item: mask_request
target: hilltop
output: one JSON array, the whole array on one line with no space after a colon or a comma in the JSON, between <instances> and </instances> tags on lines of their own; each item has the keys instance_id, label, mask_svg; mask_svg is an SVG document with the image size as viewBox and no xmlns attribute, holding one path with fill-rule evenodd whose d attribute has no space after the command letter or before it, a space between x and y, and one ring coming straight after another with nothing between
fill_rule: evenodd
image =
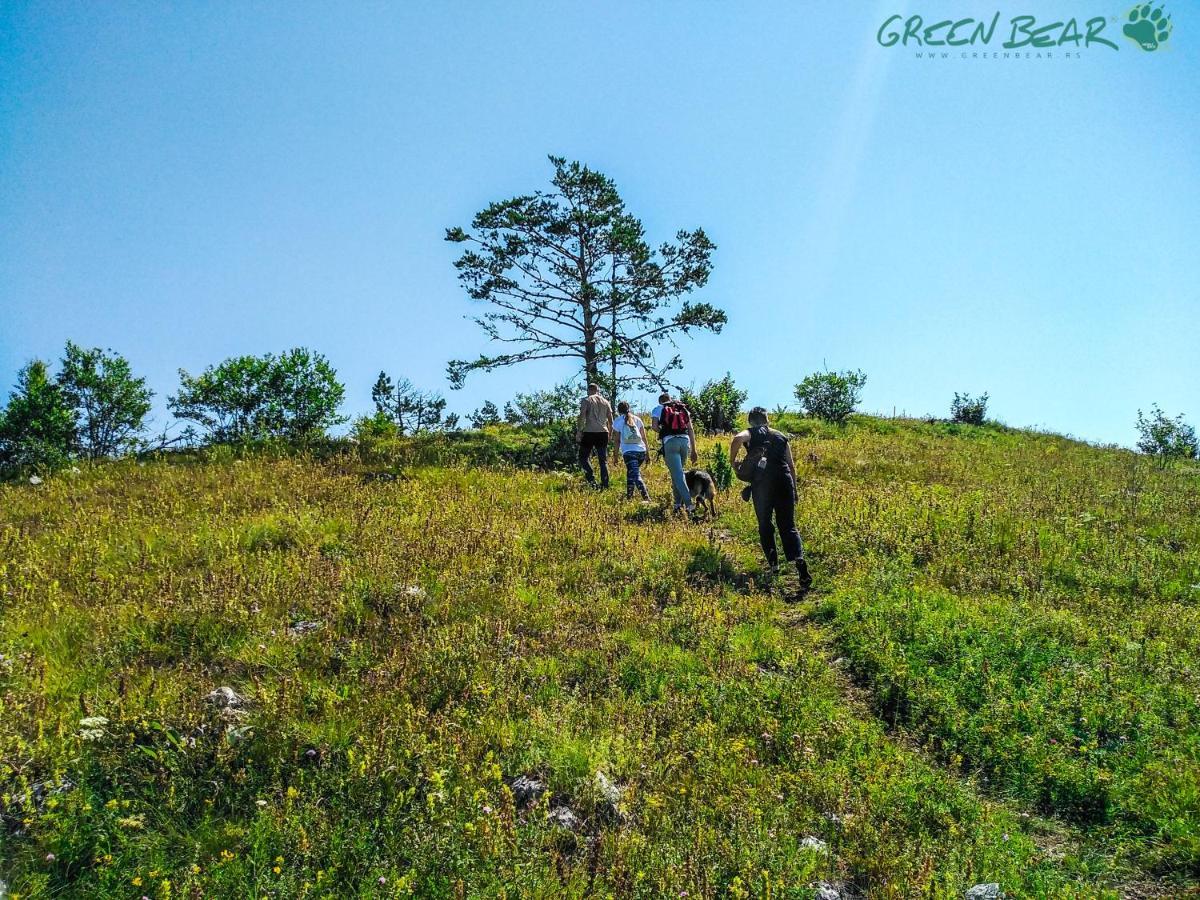
<instances>
[{"instance_id":1,"label":"hilltop","mask_svg":"<svg viewBox=\"0 0 1200 900\"><path fill-rule=\"evenodd\" d=\"M593 495L575 474L513 467L544 451L537 436L505 428L296 455L223 449L103 464L0 490L0 878L20 897L779 896L961 897L972 886L996 882L1008 897L1175 896L1196 888L1200 859L1200 470L1192 463L1163 469L1141 455L1028 432L858 418L846 429L787 419L801 480L798 522L818 578L812 598L790 605L761 569L751 508L727 492L712 523L671 520L662 462L645 469L654 504L624 503L621 489Z\"/></svg>"}]
</instances>

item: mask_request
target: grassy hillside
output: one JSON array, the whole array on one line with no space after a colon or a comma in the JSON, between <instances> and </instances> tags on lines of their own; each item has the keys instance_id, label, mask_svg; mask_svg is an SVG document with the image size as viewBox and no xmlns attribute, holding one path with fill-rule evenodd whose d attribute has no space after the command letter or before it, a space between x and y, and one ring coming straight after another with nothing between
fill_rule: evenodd
<instances>
[{"instance_id":1,"label":"grassy hillside","mask_svg":"<svg viewBox=\"0 0 1200 900\"><path fill-rule=\"evenodd\" d=\"M234 458L115 464L0 491L0 878L20 897L813 896L819 884L880 897L959 897L975 883L998 881L1008 896L1180 896L1200 875L1200 478L1195 467L1161 470L1133 455L1025 433L865 421L841 431L792 422L802 482L800 521L821 589L801 605L780 602L788 586L763 583L750 506L725 495L715 524L672 522L665 509L583 491L576 476L455 465L456 447L429 443L399 448L401 478L378 478L379 459ZM647 470L655 499L670 495L661 463Z\"/></svg>"}]
</instances>

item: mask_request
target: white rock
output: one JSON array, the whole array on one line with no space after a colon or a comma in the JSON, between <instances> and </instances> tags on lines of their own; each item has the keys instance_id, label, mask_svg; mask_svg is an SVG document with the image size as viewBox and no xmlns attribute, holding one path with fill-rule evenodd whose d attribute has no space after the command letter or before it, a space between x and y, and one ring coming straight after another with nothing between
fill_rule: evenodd
<instances>
[{"instance_id":1,"label":"white rock","mask_svg":"<svg viewBox=\"0 0 1200 900\"><path fill-rule=\"evenodd\" d=\"M1002 900L1005 896L998 883L982 883L974 886L967 890L965 896L967 900Z\"/></svg>"},{"instance_id":2,"label":"white rock","mask_svg":"<svg viewBox=\"0 0 1200 900\"><path fill-rule=\"evenodd\" d=\"M826 842L814 836L806 836L801 841L799 846L803 849L810 850L821 853L827 852L828 847Z\"/></svg>"},{"instance_id":3,"label":"white rock","mask_svg":"<svg viewBox=\"0 0 1200 900\"><path fill-rule=\"evenodd\" d=\"M245 698L240 695L230 687L226 686L221 686L208 694L205 699L208 703L221 709L230 708L239 708L245 705Z\"/></svg>"},{"instance_id":4,"label":"white rock","mask_svg":"<svg viewBox=\"0 0 1200 900\"><path fill-rule=\"evenodd\" d=\"M824 881L820 881L815 886L815 895L818 900L842 900L842 895L840 890L832 884Z\"/></svg>"},{"instance_id":5,"label":"white rock","mask_svg":"<svg viewBox=\"0 0 1200 900\"><path fill-rule=\"evenodd\" d=\"M43 479L36 475L31 475L28 482L32 485L39 485L43 483Z\"/></svg>"},{"instance_id":6,"label":"white rock","mask_svg":"<svg viewBox=\"0 0 1200 900\"><path fill-rule=\"evenodd\" d=\"M548 820L554 825L560 828L573 831L578 829L581 825L579 818L569 807L562 806L552 808L547 815Z\"/></svg>"}]
</instances>

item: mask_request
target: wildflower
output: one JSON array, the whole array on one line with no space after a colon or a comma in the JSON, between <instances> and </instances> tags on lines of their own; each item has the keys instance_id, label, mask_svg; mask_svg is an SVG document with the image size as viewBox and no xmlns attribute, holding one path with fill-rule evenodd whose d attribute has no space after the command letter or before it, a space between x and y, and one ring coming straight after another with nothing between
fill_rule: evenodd
<instances>
[{"instance_id":1,"label":"wildflower","mask_svg":"<svg viewBox=\"0 0 1200 900\"><path fill-rule=\"evenodd\" d=\"M56 855L52 852L46 854L45 859L46 862L52 862L56 860Z\"/></svg>"},{"instance_id":2,"label":"wildflower","mask_svg":"<svg viewBox=\"0 0 1200 900\"><path fill-rule=\"evenodd\" d=\"M482 812L486 815L489 815L494 811L490 805L484 805L482 808Z\"/></svg>"},{"instance_id":3,"label":"wildflower","mask_svg":"<svg viewBox=\"0 0 1200 900\"><path fill-rule=\"evenodd\" d=\"M259 799L255 801L255 802L258 807L262 808L267 806L267 801L263 799Z\"/></svg>"},{"instance_id":4,"label":"wildflower","mask_svg":"<svg viewBox=\"0 0 1200 900\"><path fill-rule=\"evenodd\" d=\"M141 886L142 882L141 876L136 876L131 879L131 883L135 886Z\"/></svg>"},{"instance_id":5,"label":"wildflower","mask_svg":"<svg viewBox=\"0 0 1200 900\"><path fill-rule=\"evenodd\" d=\"M386 876L380 876L377 880L380 886L386 885L387 881Z\"/></svg>"}]
</instances>

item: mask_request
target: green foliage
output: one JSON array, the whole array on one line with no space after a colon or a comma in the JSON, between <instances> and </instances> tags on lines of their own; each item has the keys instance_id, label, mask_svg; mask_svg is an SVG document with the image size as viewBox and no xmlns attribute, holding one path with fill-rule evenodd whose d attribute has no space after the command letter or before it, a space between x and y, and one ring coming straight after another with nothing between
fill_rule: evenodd
<instances>
[{"instance_id":1,"label":"green foliage","mask_svg":"<svg viewBox=\"0 0 1200 900\"><path fill-rule=\"evenodd\" d=\"M74 408L77 418L77 450L82 456L93 460L116 455L136 445L151 407L152 392L147 386L144 378L134 376L127 360L115 352L98 348L86 349L68 341L57 381L68 403Z\"/></svg>"},{"instance_id":2,"label":"green foliage","mask_svg":"<svg viewBox=\"0 0 1200 900\"><path fill-rule=\"evenodd\" d=\"M1138 449L1147 454L1158 456L1164 462L1173 459L1194 459L1200 453L1200 449L1194 428L1185 421L1181 414L1173 419L1167 416L1157 405L1152 405L1152 415L1147 419L1139 409L1137 417L1137 427L1139 432Z\"/></svg>"},{"instance_id":3,"label":"green foliage","mask_svg":"<svg viewBox=\"0 0 1200 900\"><path fill-rule=\"evenodd\" d=\"M324 434L328 428L345 420L337 411L344 397L344 387L337 379L335 371L323 355L304 348L297 348L280 355L244 356L228 359L194 377L180 369L181 384L178 393L168 399L168 406L178 418L193 421L205 429L210 443L241 443L274 438L295 442L309 441Z\"/></svg>"},{"instance_id":4,"label":"green foliage","mask_svg":"<svg viewBox=\"0 0 1200 900\"><path fill-rule=\"evenodd\" d=\"M493 401L485 401L484 404L473 412L467 415L467 419L473 428L479 429L499 425L502 421L499 410Z\"/></svg>"},{"instance_id":5,"label":"green foliage","mask_svg":"<svg viewBox=\"0 0 1200 900\"><path fill-rule=\"evenodd\" d=\"M795 394L806 415L838 424L845 423L858 404L862 389L866 382L866 375L860 370L838 372L824 372L811 374L795 387Z\"/></svg>"},{"instance_id":6,"label":"green foliage","mask_svg":"<svg viewBox=\"0 0 1200 900\"><path fill-rule=\"evenodd\" d=\"M707 381L699 391L688 389L681 391L680 398L691 412L702 429L710 433L727 433L733 431L741 408L748 396L747 392L737 388L728 372L720 381Z\"/></svg>"},{"instance_id":7,"label":"green foliage","mask_svg":"<svg viewBox=\"0 0 1200 900\"><path fill-rule=\"evenodd\" d=\"M983 425L986 419L987 402L990 396L986 392L973 399L968 393L960 394L955 392L954 398L951 409L952 421L960 424Z\"/></svg>"},{"instance_id":8,"label":"green foliage","mask_svg":"<svg viewBox=\"0 0 1200 900\"><path fill-rule=\"evenodd\" d=\"M734 542L715 549L708 529L648 518L633 528L619 499L571 490L572 478L510 470L414 467L403 480L366 482L346 477L349 461L244 455L203 465L114 463L38 489L0 488L0 529L6 550L0 569L0 793L5 881L21 897L515 897L808 896L817 880L849 881L867 895L951 898L982 878L999 880L1011 896L1095 896L1085 867L1039 854L1036 826L910 751L846 698L820 627L799 616L781 622L781 607L769 594L735 588L750 554ZM506 779L533 774L550 787L540 801L518 809ZM471 439L437 432L396 439L414 447L468 445ZM204 697L225 684L247 699L240 709L222 712ZM613 816L597 788L598 772L621 787L620 816ZM578 833L555 825L548 811L560 803L576 811ZM647 471L657 497L667 490L665 468ZM800 844L810 834L828 842L829 854Z\"/></svg>"},{"instance_id":9,"label":"green foliage","mask_svg":"<svg viewBox=\"0 0 1200 900\"><path fill-rule=\"evenodd\" d=\"M579 361L585 382L604 383L611 397L627 386L658 384L683 363L677 353L660 363L655 360L655 348L697 330L719 332L727 319L724 312L707 303L676 302L707 284L714 246L702 229L677 231L675 243L663 243L656 251L645 241L642 223L628 212L612 179L582 164L551 156L554 188L493 203L474 216L470 230L455 226L446 230L447 241L468 245L455 263L460 281L471 298L487 305L487 311L475 320L488 338L506 346L503 354L449 362L448 371L452 386L459 388L470 371L491 370L535 360L569 358Z\"/></svg>"},{"instance_id":10,"label":"green foliage","mask_svg":"<svg viewBox=\"0 0 1200 900\"><path fill-rule=\"evenodd\" d=\"M566 381L549 389L516 394L513 400L505 404L504 419L510 425L526 425L539 428L573 421L577 414L582 393L582 389L572 382Z\"/></svg>"},{"instance_id":11,"label":"green foliage","mask_svg":"<svg viewBox=\"0 0 1200 900\"><path fill-rule=\"evenodd\" d=\"M32 473L44 473L61 467L68 462L76 439L75 416L65 391L51 379L45 362L35 359L19 371L16 386L0 418L0 477L14 477Z\"/></svg>"},{"instance_id":12,"label":"green foliage","mask_svg":"<svg viewBox=\"0 0 1200 900\"><path fill-rule=\"evenodd\" d=\"M547 437L528 426L404 436L385 418L379 444L324 459L223 448L139 465L122 460L37 486L0 485L0 843L8 888L23 897L256 896L810 897L818 880L846 883L862 896L960 898L972 884L996 880L1011 897L1117 897L1150 886L1160 896L1187 896L1200 874L1200 722L1195 689L1200 571L1200 483L1131 453L997 427L853 418L844 426L797 418L798 522L818 582L815 601L790 607L758 582L761 563L751 505L724 503L717 522L695 525L577 487L577 477L514 469L513 459ZM549 785L541 801L518 809L507 781L527 773ZM242 710L222 714L203 697L222 684L249 698ZM596 789L600 772L623 790L616 817ZM653 497L670 497L665 466L644 469ZM554 825L549 809L562 803L581 819L577 832Z\"/></svg>"},{"instance_id":13,"label":"green foliage","mask_svg":"<svg viewBox=\"0 0 1200 900\"><path fill-rule=\"evenodd\" d=\"M732 483L734 475L727 450L722 443L718 443L713 446L710 455L710 463L709 470L718 489L722 491L727 491Z\"/></svg>"},{"instance_id":14,"label":"green foliage","mask_svg":"<svg viewBox=\"0 0 1200 900\"><path fill-rule=\"evenodd\" d=\"M372 399L378 415L387 417L396 424L401 433L416 433L442 427L454 428L457 421L457 416L451 421L442 420L447 401L441 395L416 389L407 378L402 378L394 382L385 372L381 371L372 389Z\"/></svg>"}]
</instances>

